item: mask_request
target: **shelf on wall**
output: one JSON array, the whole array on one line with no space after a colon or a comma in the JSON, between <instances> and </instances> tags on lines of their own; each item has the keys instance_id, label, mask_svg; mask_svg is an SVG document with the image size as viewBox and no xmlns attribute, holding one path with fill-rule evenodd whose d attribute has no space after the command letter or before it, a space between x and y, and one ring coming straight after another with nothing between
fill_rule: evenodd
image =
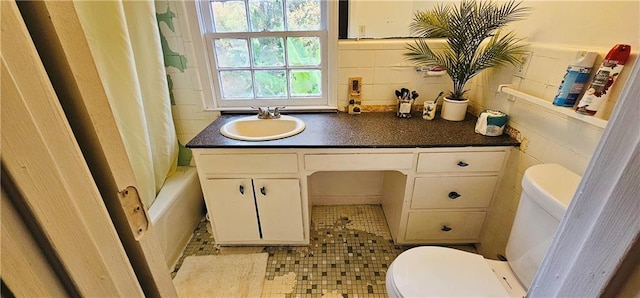
<instances>
[{"instance_id":1,"label":"shelf on wall","mask_svg":"<svg viewBox=\"0 0 640 298\"><path fill-rule=\"evenodd\" d=\"M563 115L575 119L579 120L601 128L605 128L608 122L608 121L588 115L583 115L575 112L574 108L556 106L549 102L543 99L520 91L515 89L511 88L511 85L499 85L498 90L499 92L504 93L541 107L554 113Z\"/></svg>"}]
</instances>

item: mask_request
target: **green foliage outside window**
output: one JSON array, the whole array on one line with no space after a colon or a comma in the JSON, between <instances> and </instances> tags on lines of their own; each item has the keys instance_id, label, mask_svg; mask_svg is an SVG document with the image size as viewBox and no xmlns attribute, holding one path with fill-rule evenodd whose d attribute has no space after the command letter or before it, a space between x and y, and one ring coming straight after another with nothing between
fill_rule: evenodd
<instances>
[{"instance_id":1,"label":"green foliage outside window","mask_svg":"<svg viewBox=\"0 0 640 298\"><path fill-rule=\"evenodd\" d=\"M259 36L246 38L219 38L214 40L217 66L224 99L240 99L253 98L255 93L255 98L276 98L321 96L322 66L320 37L315 36L285 37L277 36ZM283 0L250 0L246 1L211 1L213 12L215 30L219 33L234 32L262 32L311 31L321 29L321 17L320 2L316 0L287 0L283 9ZM247 11L250 17L247 22Z\"/></svg>"}]
</instances>

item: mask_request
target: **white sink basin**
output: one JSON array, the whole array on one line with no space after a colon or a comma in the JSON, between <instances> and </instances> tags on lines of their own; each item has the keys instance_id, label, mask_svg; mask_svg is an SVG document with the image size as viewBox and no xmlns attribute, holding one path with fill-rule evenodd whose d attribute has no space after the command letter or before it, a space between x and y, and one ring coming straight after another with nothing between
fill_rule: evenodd
<instances>
[{"instance_id":1,"label":"white sink basin","mask_svg":"<svg viewBox=\"0 0 640 298\"><path fill-rule=\"evenodd\" d=\"M274 119L260 119L255 116L244 117L230 122L226 124L220 129L220 133L226 137L233 139L247 141L261 141L274 140L289 137L297 134L303 131L306 127L304 122L297 118L285 115L281 115L280 118Z\"/></svg>"}]
</instances>

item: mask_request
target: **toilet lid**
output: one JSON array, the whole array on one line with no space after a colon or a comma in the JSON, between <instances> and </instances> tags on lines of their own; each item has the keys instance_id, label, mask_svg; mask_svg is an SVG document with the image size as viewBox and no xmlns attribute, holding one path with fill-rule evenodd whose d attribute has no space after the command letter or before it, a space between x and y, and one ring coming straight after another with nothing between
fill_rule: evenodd
<instances>
[{"instance_id":1,"label":"toilet lid","mask_svg":"<svg viewBox=\"0 0 640 298\"><path fill-rule=\"evenodd\" d=\"M434 246L426 246L413 248L402 253L392 263L391 273L395 286L402 296L407 297L500 297L508 297L508 293L501 285L483 257L479 255L454 249Z\"/></svg>"}]
</instances>

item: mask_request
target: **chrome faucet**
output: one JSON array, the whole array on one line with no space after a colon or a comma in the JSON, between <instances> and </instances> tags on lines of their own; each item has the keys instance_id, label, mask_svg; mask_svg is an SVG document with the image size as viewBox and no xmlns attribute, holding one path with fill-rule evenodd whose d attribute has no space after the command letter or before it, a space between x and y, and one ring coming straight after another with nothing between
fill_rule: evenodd
<instances>
[{"instance_id":1,"label":"chrome faucet","mask_svg":"<svg viewBox=\"0 0 640 298\"><path fill-rule=\"evenodd\" d=\"M269 107L268 106L266 107L259 107L257 108L258 112L258 118L261 119L269 119L270 117Z\"/></svg>"},{"instance_id":2,"label":"chrome faucet","mask_svg":"<svg viewBox=\"0 0 640 298\"><path fill-rule=\"evenodd\" d=\"M265 107L251 107L258 110L258 115L257 115L259 119L276 119L280 118L280 110L285 108L284 106L282 107L275 107L273 111L270 110L269 106Z\"/></svg>"}]
</instances>

